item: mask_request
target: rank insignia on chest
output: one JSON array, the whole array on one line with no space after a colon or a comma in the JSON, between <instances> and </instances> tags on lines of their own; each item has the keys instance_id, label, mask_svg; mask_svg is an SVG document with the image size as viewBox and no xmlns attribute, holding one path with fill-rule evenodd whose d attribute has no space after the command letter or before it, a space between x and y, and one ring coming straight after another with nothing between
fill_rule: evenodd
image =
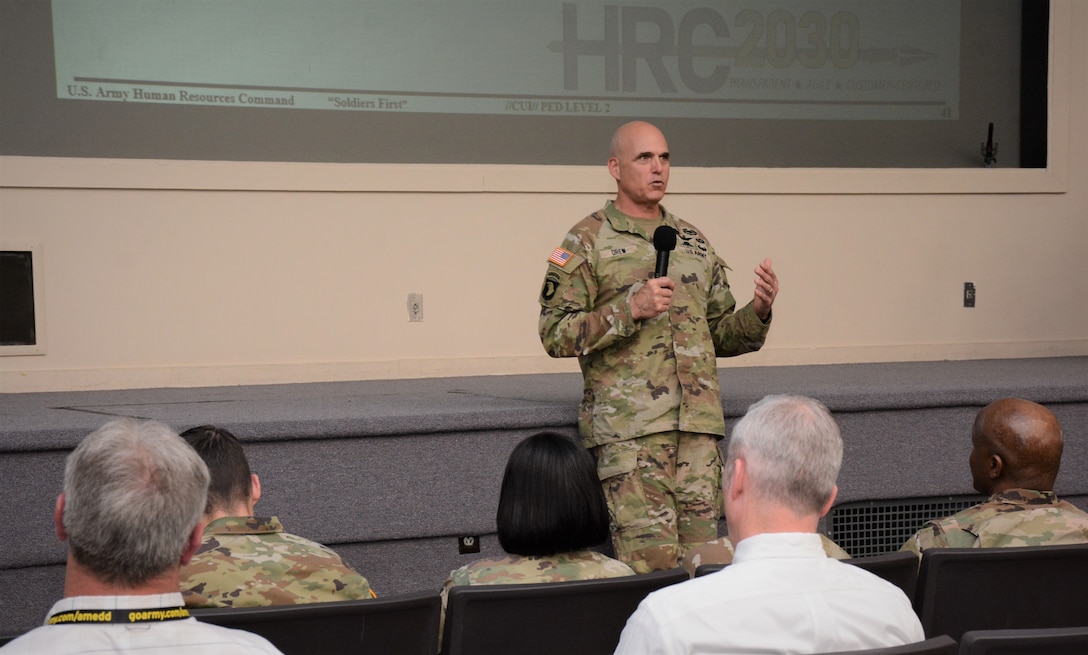
<instances>
[{"instance_id":1,"label":"rank insignia on chest","mask_svg":"<svg viewBox=\"0 0 1088 655\"><path fill-rule=\"evenodd\" d=\"M573 253L562 248L556 248L549 257L548 261L562 267L570 260L573 255Z\"/></svg>"}]
</instances>

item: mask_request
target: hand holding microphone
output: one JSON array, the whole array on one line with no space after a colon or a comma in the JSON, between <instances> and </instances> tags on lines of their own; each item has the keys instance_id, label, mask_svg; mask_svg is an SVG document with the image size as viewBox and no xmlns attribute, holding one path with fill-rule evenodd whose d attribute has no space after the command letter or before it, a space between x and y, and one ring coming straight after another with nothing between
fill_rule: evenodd
<instances>
[{"instance_id":1,"label":"hand holding microphone","mask_svg":"<svg viewBox=\"0 0 1088 655\"><path fill-rule=\"evenodd\" d=\"M631 307L632 317L638 320L651 318L669 309L675 284L667 275L668 263L670 252L676 248L677 234L673 228L664 225L657 228L653 236L654 246L657 252L654 276L648 280L631 298Z\"/></svg>"}]
</instances>

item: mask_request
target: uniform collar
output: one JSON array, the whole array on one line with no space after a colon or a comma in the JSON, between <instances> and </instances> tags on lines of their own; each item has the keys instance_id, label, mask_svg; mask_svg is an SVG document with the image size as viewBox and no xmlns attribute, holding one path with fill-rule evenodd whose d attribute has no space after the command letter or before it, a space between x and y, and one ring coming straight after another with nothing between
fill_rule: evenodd
<instances>
[{"instance_id":1,"label":"uniform collar","mask_svg":"<svg viewBox=\"0 0 1088 655\"><path fill-rule=\"evenodd\" d=\"M1008 503L1018 505L1052 505L1058 502L1056 495L1053 491L1043 491L1019 488L1016 488L997 493L991 496L990 500L996 502Z\"/></svg>"},{"instance_id":2,"label":"uniform collar","mask_svg":"<svg viewBox=\"0 0 1088 655\"><path fill-rule=\"evenodd\" d=\"M641 236L649 241L653 240L651 233L647 231L644 224L650 221L633 218L616 208L613 200L608 200L604 208L604 214L612 228L618 232L626 232ZM663 205L659 205L662 212L661 225L667 225L677 230L676 220Z\"/></svg>"},{"instance_id":3,"label":"uniform collar","mask_svg":"<svg viewBox=\"0 0 1088 655\"><path fill-rule=\"evenodd\" d=\"M266 534L283 532L284 528L277 517L254 517L222 517L208 524L203 531L205 535L217 534L221 535L232 534Z\"/></svg>"}]
</instances>

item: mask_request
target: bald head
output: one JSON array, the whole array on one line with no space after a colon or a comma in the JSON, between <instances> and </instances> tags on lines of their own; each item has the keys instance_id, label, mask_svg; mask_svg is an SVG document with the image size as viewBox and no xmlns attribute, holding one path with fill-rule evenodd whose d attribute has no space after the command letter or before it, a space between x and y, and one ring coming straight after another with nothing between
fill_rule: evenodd
<instances>
[{"instance_id":1,"label":"bald head","mask_svg":"<svg viewBox=\"0 0 1088 655\"><path fill-rule=\"evenodd\" d=\"M664 135L657 127L650 123L643 121L632 121L620 126L613 134L610 146L610 158L620 157L631 147L635 141L646 136L652 136L664 140Z\"/></svg>"},{"instance_id":2,"label":"bald head","mask_svg":"<svg viewBox=\"0 0 1088 655\"><path fill-rule=\"evenodd\" d=\"M974 423L972 434L973 447L970 462L975 489L988 495L1014 488L1051 491L1058 473L1063 446L1061 426L1052 412L1042 405L1019 398L1006 398L990 404L979 412Z\"/></svg>"}]
</instances>

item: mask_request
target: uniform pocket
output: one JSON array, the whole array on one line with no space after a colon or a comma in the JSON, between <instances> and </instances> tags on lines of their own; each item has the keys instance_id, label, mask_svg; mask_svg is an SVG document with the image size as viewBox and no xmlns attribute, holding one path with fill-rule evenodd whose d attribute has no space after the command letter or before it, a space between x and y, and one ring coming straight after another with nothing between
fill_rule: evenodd
<instances>
[{"instance_id":1,"label":"uniform pocket","mask_svg":"<svg viewBox=\"0 0 1088 655\"><path fill-rule=\"evenodd\" d=\"M597 467L599 479L603 482L616 476L631 473L637 466L638 445L629 441L602 444L594 450L597 457Z\"/></svg>"}]
</instances>

